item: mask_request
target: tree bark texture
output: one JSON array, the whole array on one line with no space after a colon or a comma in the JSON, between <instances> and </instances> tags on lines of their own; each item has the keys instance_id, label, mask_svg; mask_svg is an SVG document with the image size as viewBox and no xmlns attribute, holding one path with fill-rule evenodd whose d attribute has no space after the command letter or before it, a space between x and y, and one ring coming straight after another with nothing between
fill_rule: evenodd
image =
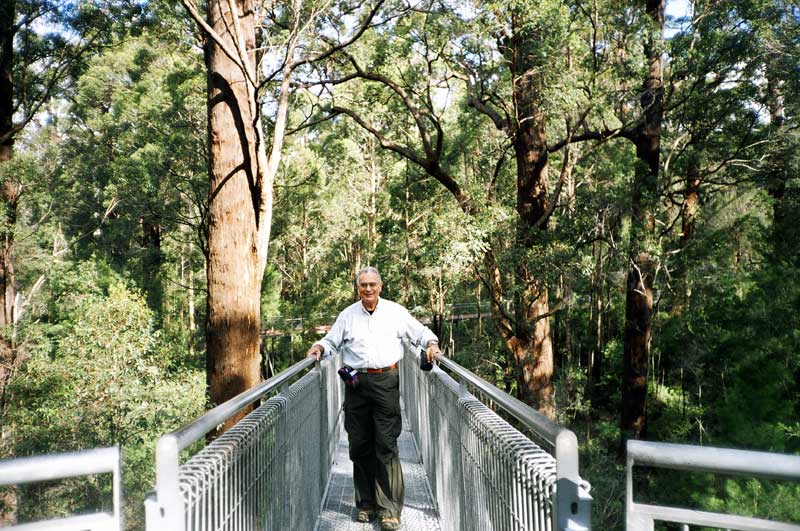
<instances>
[{"instance_id":1,"label":"tree bark texture","mask_svg":"<svg viewBox=\"0 0 800 531\"><path fill-rule=\"evenodd\" d=\"M13 135L11 135L13 124L13 66L14 54L13 43L15 32L14 26L15 18L15 0L0 0L0 140L0 163L8 161L13 157Z\"/></svg>"},{"instance_id":2,"label":"tree bark texture","mask_svg":"<svg viewBox=\"0 0 800 531\"><path fill-rule=\"evenodd\" d=\"M259 247L258 226L270 220L259 219L261 194L254 128L255 118L248 98L247 81L241 67L233 62L212 39L207 39L206 58L208 74L208 121L210 186L207 281L208 285L206 333L208 385L212 402L218 405L260 382L259 355L260 297L263 270L259 254L267 250ZM231 48L236 49L233 36L234 20L228 2L208 2L208 23ZM249 51L255 48L253 2L237 0L234 4L238 7L238 27ZM226 423L226 430L247 412L243 412Z\"/></svg>"},{"instance_id":3,"label":"tree bark texture","mask_svg":"<svg viewBox=\"0 0 800 531\"><path fill-rule=\"evenodd\" d=\"M164 257L162 249L162 229L159 217L145 216L142 220L142 244L144 251L142 270L142 285L147 286L147 302L149 307L153 312L156 320L155 325L160 327L163 321L163 298L164 294L163 277L161 269L164 262Z\"/></svg>"},{"instance_id":4,"label":"tree bark texture","mask_svg":"<svg viewBox=\"0 0 800 531\"><path fill-rule=\"evenodd\" d=\"M16 363L13 339L15 288L13 252L14 246L14 237L20 188L19 184L12 179L0 183L0 412L0 417L5 403L5 388L13 372ZM13 80L12 76L15 6L12 0L0 0L0 138L6 138L0 145L0 164L9 162L13 156L14 137L12 133L13 123Z\"/></svg>"},{"instance_id":5,"label":"tree bark texture","mask_svg":"<svg viewBox=\"0 0 800 531\"><path fill-rule=\"evenodd\" d=\"M513 81L512 92L517 119L513 142L517 172L517 203L518 223L515 241L516 248L527 250L536 245L538 232L546 229L548 169L548 155L545 117L538 99L541 93L540 81L532 72L536 69L524 47L528 44L524 35L517 35L507 43L504 53L509 62ZM513 335L506 337L506 342L515 359L517 380L521 398L552 419L555 415L554 388L552 383L553 365L553 352L549 317L548 288L543 280L531 272L526 261L517 261L515 274L518 285L514 295L515 323Z\"/></svg>"},{"instance_id":6,"label":"tree bark texture","mask_svg":"<svg viewBox=\"0 0 800 531\"><path fill-rule=\"evenodd\" d=\"M787 232L786 220L791 218L787 209L792 208L791 201L787 201L787 183L790 176L783 163L780 156L776 161L769 165L767 179L767 191L773 200L772 211L773 216L772 223L772 230L773 250L776 256L783 259L792 246L787 244ZM767 101L770 112L770 123L775 132L779 132L784 128L786 117L783 89L784 81L778 78L779 74L775 72L774 67L767 66ZM771 64L778 63L778 57L770 57Z\"/></svg>"},{"instance_id":7,"label":"tree bark texture","mask_svg":"<svg viewBox=\"0 0 800 531\"><path fill-rule=\"evenodd\" d=\"M6 387L14 371L16 364L13 336L14 317L13 313L15 297L13 249L17 206L19 195L19 186L13 182L4 182L0 191L0 199L4 213L0 247L0 419L2 419L5 402ZM13 158L14 137L12 133L13 123L13 48L15 13L15 0L0 0L0 140L0 164L8 162ZM16 488L10 487L0 491L0 527L17 524L17 493ZM0 431L4 423L0 420Z\"/></svg>"},{"instance_id":8,"label":"tree bark texture","mask_svg":"<svg viewBox=\"0 0 800 531\"><path fill-rule=\"evenodd\" d=\"M631 231L629 251L629 268L626 281L626 308L624 342L624 371L622 385L622 406L621 417L622 447L628 438L645 438L647 429L646 409L648 364L652 332L653 291L656 263L653 253L655 224L654 219L660 158L660 141L663 112L663 55L661 51L664 25L664 0L645 0L645 8L649 23L644 41L645 55L649 66L641 97L642 117L634 136L637 160L632 193L631 214Z\"/></svg>"}]
</instances>

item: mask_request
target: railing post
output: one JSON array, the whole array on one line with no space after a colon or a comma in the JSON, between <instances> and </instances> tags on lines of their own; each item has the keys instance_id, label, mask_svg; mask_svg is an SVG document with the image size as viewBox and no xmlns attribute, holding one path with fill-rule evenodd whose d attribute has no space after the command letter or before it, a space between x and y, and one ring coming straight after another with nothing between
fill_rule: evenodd
<instances>
[{"instance_id":1,"label":"railing post","mask_svg":"<svg viewBox=\"0 0 800 531\"><path fill-rule=\"evenodd\" d=\"M122 456L119 448L115 448L116 452L113 468L113 510L114 512L116 529L123 529L123 510L122 506L123 490L122 472L121 467Z\"/></svg>"},{"instance_id":2,"label":"railing post","mask_svg":"<svg viewBox=\"0 0 800 531\"><path fill-rule=\"evenodd\" d=\"M320 506L320 512L324 511L325 497L325 493L327 481L329 455L329 443L328 410L330 406L328 403L327 383L327 374L323 369L321 360L317 360L313 369L319 373L319 389L320 403L317 409L320 416L320 436L319 440L320 462L319 491L321 495Z\"/></svg>"},{"instance_id":3,"label":"railing post","mask_svg":"<svg viewBox=\"0 0 800 531\"><path fill-rule=\"evenodd\" d=\"M574 433L568 430L562 430L556 437L555 451L556 463L556 499L554 504L555 510L555 530L560 531L584 531L591 529L591 499L589 495L587 485L580 478L578 468L579 459L577 438Z\"/></svg>"},{"instance_id":4,"label":"railing post","mask_svg":"<svg viewBox=\"0 0 800 531\"><path fill-rule=\"evenodd\" d=\"M466 475L464 471L467 464L464 449L464 438L468 429L464 413L465 401L469 399L469 390L466 382L464 378L459 378L458 399L458 406L461 410L459 416L458 436L459 452L461 456L459 460L460 464L460 471L459 492L460 504L459 509L460 527L467 529L475 529L478 523L474 520L469 519L467 513L467 508L471 506L472 500L467 499L469 490L466 484Z\"/></svg>"},{"instance_id":5,"label":"railing post","mask_svg":"<svg viewBox=\"0 0 800 531\"><path fill-rule=\"evenodd\" d=\"M626 517L626 531L652 531L654 526L654 521L645 516L634 511L633 494L633 479L632 481L634 462L634 458L629 451L626 458L627 465L626 468L626 493L625 497Z\"/></svg>"},{"instance_id":6,"label":"railing post","mask_svg":"<svg viewBox=\"0 0 800 531\"><path fill-rule=\"evenodd\" d=\"M278 446L282 450L278 457L281 461L280 466L276 467L277 470L283 470L283 480L286 484L284 487L284 493L290 493L294 491L294 487L293 482L299 480L292 475L291 465L291 451L287 434L289 433L289 417L290 413L289 386L288 382L284 382L280 387L278 397L281 401L282 415L281 413L280 427L277 434ZM291 528L292 507L289 503L278 501L278 511L279 517L272 529L287 529Z\"/></svg>"},{"instance_id":7,"label":"railing post","mask_svg":"<svg viewBox=\"0 0 800 531\"><path fill-rule=\"evenodd\" d=\"M151 522L148 517L147 526L148 531L168 530L173 531L185 531L184 503L179 490L178 474L179 462L179 453L177 437L169 433L158 440L156 451L156 483L157 487L156 510L149 513L155 512L156 521Z\"/></svg>"}]
</instances>

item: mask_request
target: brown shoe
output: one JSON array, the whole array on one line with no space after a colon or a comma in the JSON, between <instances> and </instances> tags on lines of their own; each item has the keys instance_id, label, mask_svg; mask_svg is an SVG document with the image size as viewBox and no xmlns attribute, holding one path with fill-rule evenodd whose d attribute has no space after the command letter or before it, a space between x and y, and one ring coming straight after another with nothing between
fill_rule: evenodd
<instances>
[{"instance_id":1,"label":"brown shoe","mask_svg":"<svg viewBox=\"0 0 800 531\"><path fill-rule=\"evenodd\" d=\"M381 521L381 526L382 530L387 531L395 531L400 529L400 519L396 517L384 516Z\"/></svg>"},{"instance_id":2,"label":"brown shoe","mask_svg":"<svg viewBox=\"0 0 800 531\"><path fill-rule=\"evenodd\" d=\"M356 517L356 522L367 523L371 521L375 518L376 514L375 509L366 507L368 508L359 508Z\"/></svg>"}]
</instances>

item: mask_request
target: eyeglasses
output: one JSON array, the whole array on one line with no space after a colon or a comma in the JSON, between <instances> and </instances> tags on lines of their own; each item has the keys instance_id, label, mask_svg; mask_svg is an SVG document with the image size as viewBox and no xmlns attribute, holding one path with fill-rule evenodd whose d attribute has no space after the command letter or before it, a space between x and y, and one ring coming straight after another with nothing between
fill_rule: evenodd
<instances>
[{"instance_id":1,"label":"eyeglasses","mask_svg":"<svg viewBox=\"0 0 800 531\"><path fill-rule=\"evenodd\" d=\"M369 283L363 282L365 283L359 283L358 286L363 289L371 288L373 289L380 285L380 283L378 282L367 282Z\"/></svg>"}]
</instances>

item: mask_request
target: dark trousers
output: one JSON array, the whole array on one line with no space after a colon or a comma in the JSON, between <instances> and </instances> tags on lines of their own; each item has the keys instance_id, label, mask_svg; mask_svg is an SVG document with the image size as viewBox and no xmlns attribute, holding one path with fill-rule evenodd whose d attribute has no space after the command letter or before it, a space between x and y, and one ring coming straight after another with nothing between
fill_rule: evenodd
<instances>
[{"instance_id":1,"label":"dark trousers","mask_svg":"<svg viewBox=\"0 0 800 531\"><path fill-rule=\"evenodd\" d=\"M360 507L371 506L383 511L386 516L400 517L404 496L404 485L397 441L402 429L402 422L399 398L399 371L396 369L381 373L359 373L359 385L355 388L345 386L345 428L348 434L350 458L352 462L356 504Z\"/></svg>"}]
</instances>

